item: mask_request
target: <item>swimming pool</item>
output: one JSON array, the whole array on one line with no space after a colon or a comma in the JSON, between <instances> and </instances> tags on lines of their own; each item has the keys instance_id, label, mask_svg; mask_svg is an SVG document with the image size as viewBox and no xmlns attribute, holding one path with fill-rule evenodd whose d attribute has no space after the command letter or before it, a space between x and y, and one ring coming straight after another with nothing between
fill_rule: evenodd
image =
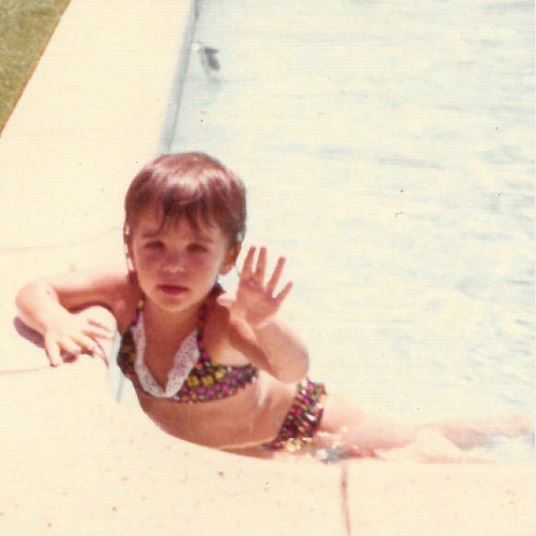
<instances>
[{"instance_id":1,"label":"swimming pool","mask_svg":"<svg viewBox=\"0 0 536 536\"><path fill-rule=\"evenodd\" d=\"M312 375L366 409L408 421L453 417L494 416L533 409L533 168L532 145L533 109L533 6L531 2L449 1L391 3L386 1L314 0L303 2L244 0L202 0L171 150L204 150L239 172L248 186L249 214L247 243L266 244L272 253L288 255L288 274L296 286L284 313L309 344L313 360Z\"/></svg>"}]
</instances>

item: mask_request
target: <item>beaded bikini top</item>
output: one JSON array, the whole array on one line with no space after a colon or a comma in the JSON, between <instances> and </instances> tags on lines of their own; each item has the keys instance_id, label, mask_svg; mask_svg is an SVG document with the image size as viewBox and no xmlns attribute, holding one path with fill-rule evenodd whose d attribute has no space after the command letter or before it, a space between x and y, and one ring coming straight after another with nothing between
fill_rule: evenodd
<instances>
[{"instance_id":1,"label":"beaded bikini top","mask_svg":"<svg viewBox=\"0 0 536 536\"><path fill-rule=\"evenodd\" d=\"M194 403L222 399L234 395L242 388L256 380L258 372L254 365L234 366L216 364L212 362L203 345L203 336L208 306L206 302L200 309L197 327L183 342L175 355L173 365L169 373L166 386L162 387L156 380L144 361L145 341L143 310L139 307L136 319L128 331L123 334L117 358L117 362L124 375L132 381L136 388L140 388L146 393L154 397L170 399L177 402ZM221 288L217 287L214 292L221 293Z\"/></svg>"}]
</instances>

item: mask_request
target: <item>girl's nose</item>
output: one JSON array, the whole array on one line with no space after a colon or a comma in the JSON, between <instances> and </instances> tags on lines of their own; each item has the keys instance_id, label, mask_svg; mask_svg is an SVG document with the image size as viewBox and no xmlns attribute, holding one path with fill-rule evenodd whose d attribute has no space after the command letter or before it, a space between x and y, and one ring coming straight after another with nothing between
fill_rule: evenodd
<instances>
[{"instance_id":1,"label":"girl's nose","mask_svg":"<svg viewBox=\"0 0 536 536\"><path fill-rule=\"evenodd\" d=\"M164 259L163 265L164 271L175 273L184 271L185 267L185 260L184 256L179 253L169 252Z\"/></svg>"}]
</instances>

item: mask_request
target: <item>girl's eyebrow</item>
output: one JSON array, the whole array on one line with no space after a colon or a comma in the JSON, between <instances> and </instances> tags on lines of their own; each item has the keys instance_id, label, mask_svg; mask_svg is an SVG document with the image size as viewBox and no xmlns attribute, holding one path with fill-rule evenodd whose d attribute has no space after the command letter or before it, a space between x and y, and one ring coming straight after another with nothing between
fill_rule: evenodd
<instances>
[{"instance_id":1,"label":"girl's eyebrow","mask_svg":"<svg viewBox=\"0 0 536 536\"><path fill-rule=\"evenodd\" d=\"M214 243L214 239L210 236L197 231L193 231L191 238L197 241L210 244ZM146 229L141 234L141 239L151 239L157 237L161 234L161 229Z\"/></svg>"},{"instance_id":2,"label":"girl's eyebrow","mask_svg":"<svg viewBox=\"0 0 536 536\"><path fill-rule=\"evenodd\" d=\"M195 234L194 232L194 238L197 242L198 241L206 243L212 243L214 242L213 238L208 235L196 232Z\"/></svg>"},{"instance_id":3,"label":"girl's eyebrow","mask_svg":"<svg viewBox=\"0 0 536 536\"><path fill-rule=\"evenodd\" d=\"M144 239L154 238L160 234L160 230L158 229L150 229L143 232L142 231L141 238Z\"/></svg>"}]
</instances>

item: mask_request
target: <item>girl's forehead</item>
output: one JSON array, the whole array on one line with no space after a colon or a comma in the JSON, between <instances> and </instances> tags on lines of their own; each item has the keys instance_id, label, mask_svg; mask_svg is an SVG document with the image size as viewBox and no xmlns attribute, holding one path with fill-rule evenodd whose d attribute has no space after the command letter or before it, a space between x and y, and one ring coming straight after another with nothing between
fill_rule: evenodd
<instances>
[{"instance_id":1,"label":"girl's forehead","mask_svg":"<svg viewBox=\"0 0 536 536\"><path fill-rule=\"evenodd\" d=\"M209 241L214 241L224 237L224 233L216 223L209 222L199 217L193 223L185 214L176 219L165 219L161 211L154 208L148 208L140 213L136 219L135 228L135 233L144 238L149 238L163 234L176 234L182 236Z\"/></svg>"}]
</instances>

